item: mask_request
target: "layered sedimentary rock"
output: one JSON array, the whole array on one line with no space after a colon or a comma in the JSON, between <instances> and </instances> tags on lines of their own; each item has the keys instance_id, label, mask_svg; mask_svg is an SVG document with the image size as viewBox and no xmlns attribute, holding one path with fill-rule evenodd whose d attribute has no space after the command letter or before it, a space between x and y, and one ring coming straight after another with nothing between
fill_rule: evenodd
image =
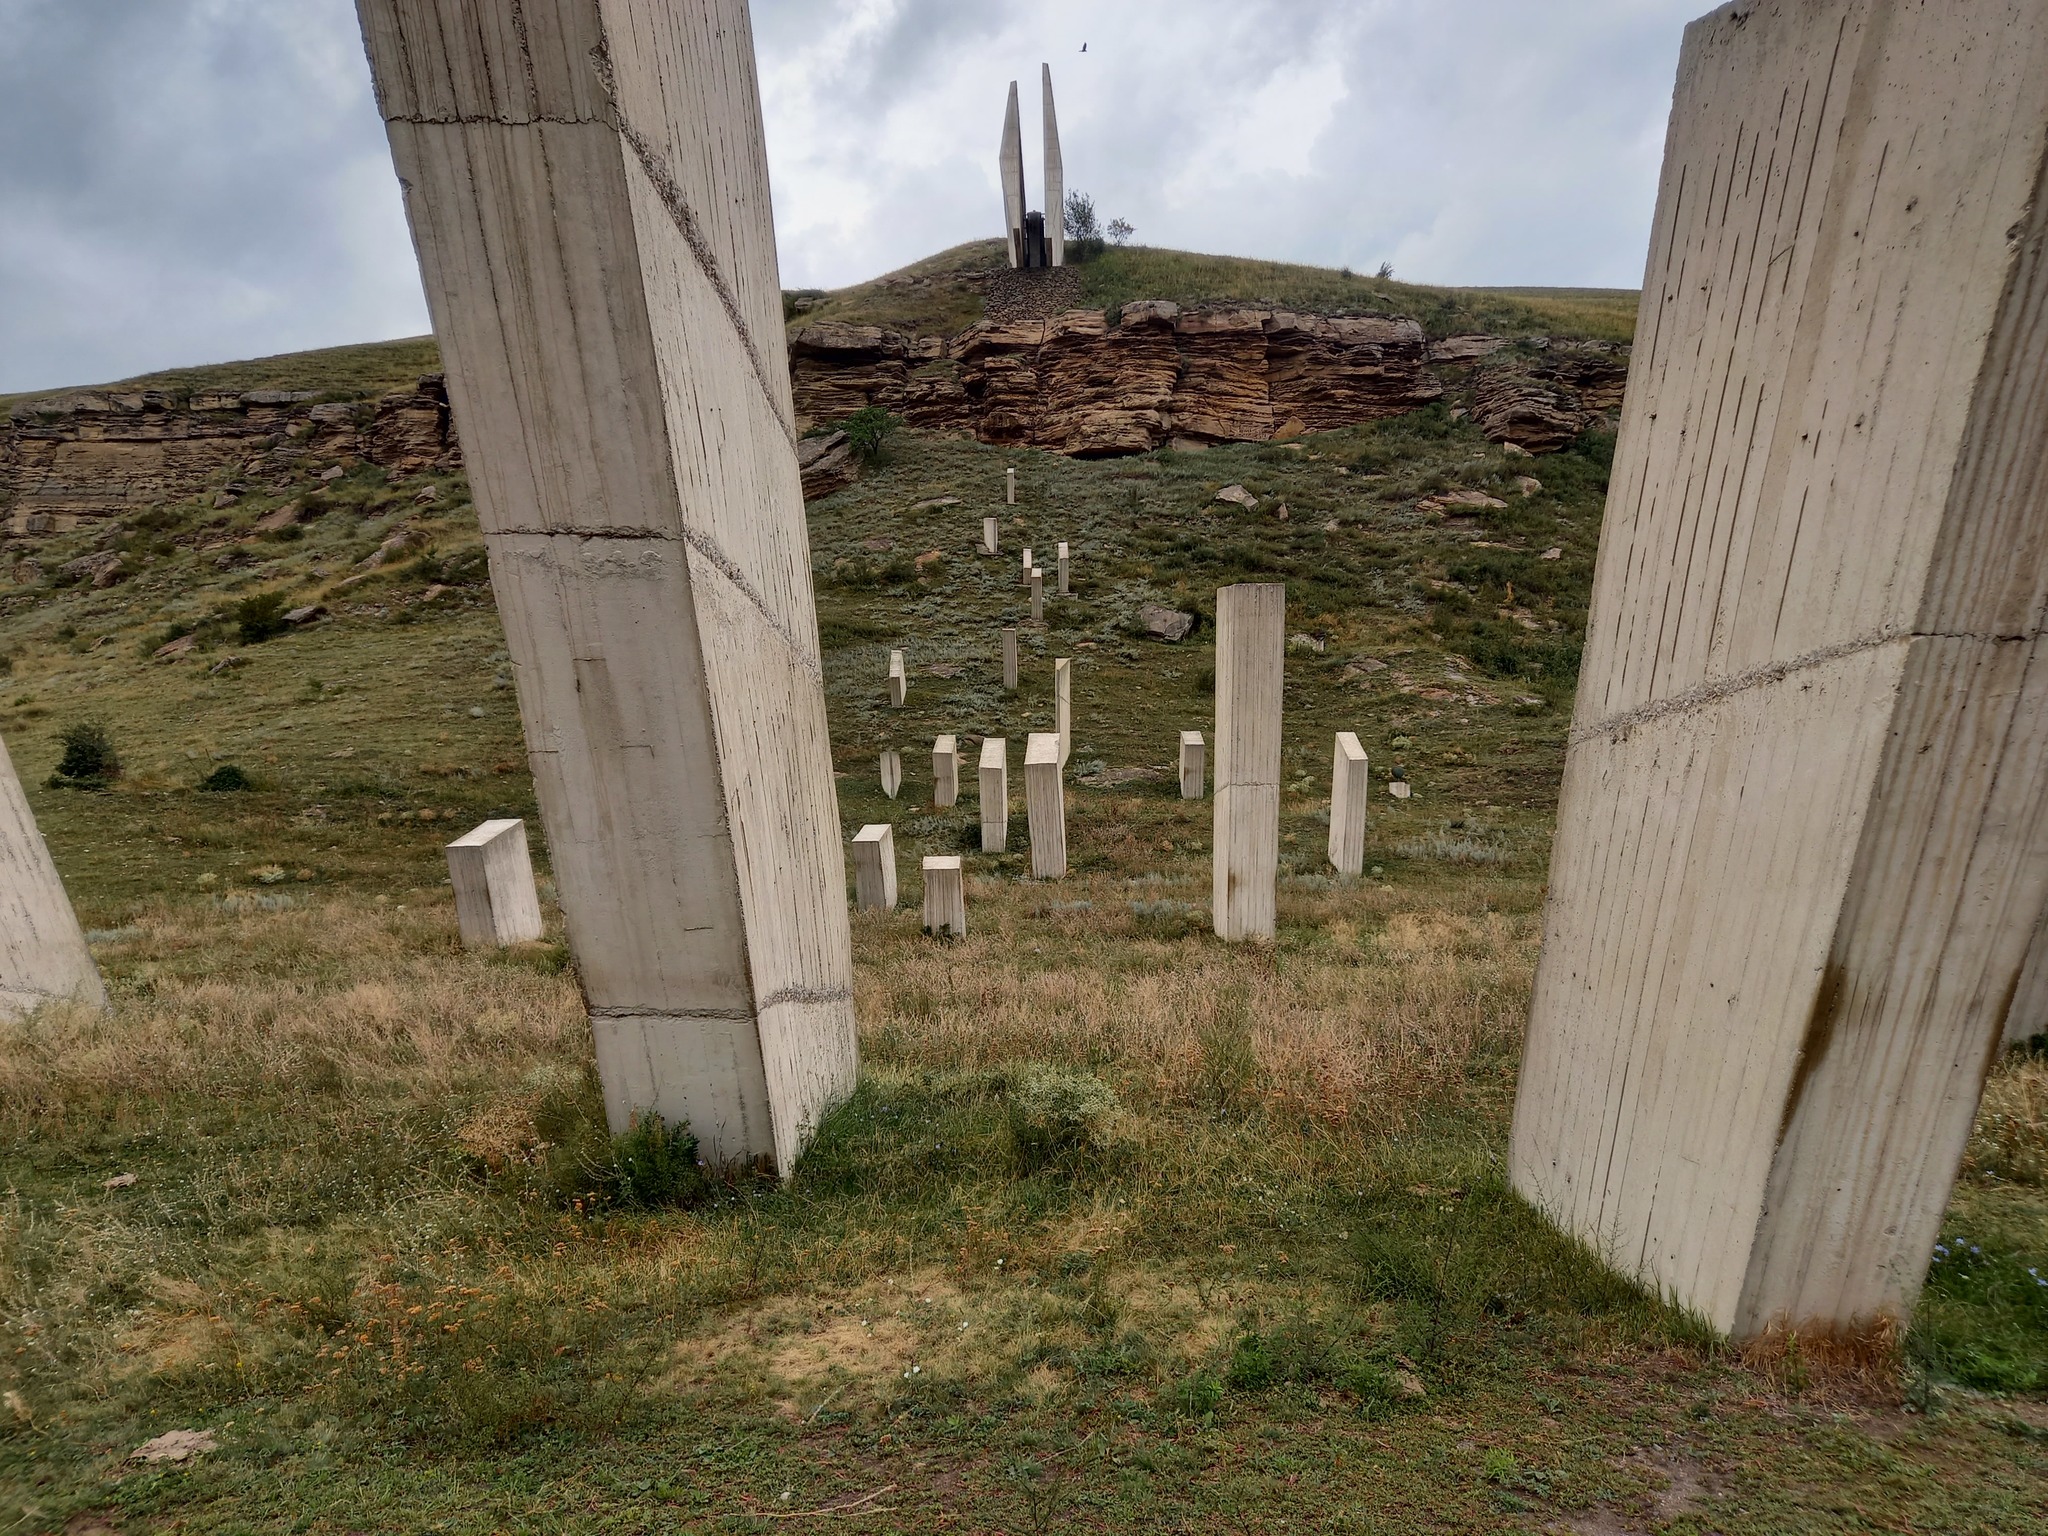
<instances>
[{"instance_id":1,"label":"layered sedimentary rock","mask_svg":"<svg viewBox=\"0 0 2048 1536\"><path fill-rule=\"evenodd\" d=\"M183 398L160 391L79 391L17 403L0 429L0 524L15 534L54 532L199 496L218 484L224 473L253 482L290 479L308 461L362 459L399 476L456 469L461 465L441 375L428 375L413 390L395 392L375 401L318 403L315 395L268 390L233 394L200 392Z\"/></svg>"},{"instance_id":2,"label":"layered sedimentary rock","mask_svg":"<svg viewBox=\"0 0 2048 1536\"><path fill-rule=\"evenodd\" d=\"M1566 446L1583 431L1620 411L1628 373L1628 348L1616 344L1591 341L1567 342L1538 341L1511 348L1496 349L1473 371L1472 421L1494 442L1511 443L1532 453L1553 452Z\"/></svg>"},{"instance_id":3,"label":"layered sedimentary rock","mask_svg":"<svg viewBox=\"0 0 2048 1536\"><path fill-rule=\"evenodd\" d=\"M1914 1302L2048 896L2048 128L2048 7L2036 0L1930 7L1895 0L1811 0L1801 5L1722 7L1686 31L1637 332L1646 354L1622 414L1563 787L1542 950L1518 1089L1511 1162L1517 1188L1647 1285L1738 1335L1895 1327Z\"/></svg>"},{"instance_id":4,"label":"layered sedimentary rock","mask_svg":"<svg viewBox=\"0 0 2048 1536\"><path fill-rule=\"evenodd\" d=\"M802 328L791 339L793 387L800 415L810 421L835 421L866 405L879 405L922 427L968 431L984 442L1042 447L1085 457L1144 452L1178 439L1200 443L1265 440L1291 422L1322 430L1396 415L1442 397L1443 385L1430 368L1431 346L1415 321L1375 316L1325 317L1250 306L1187 310L1169 302L1148 300L1124 305L1114 318L1099 310L1073 310L1042 320L985 320L946 342L879 329L822 323Z\"/></svg>"}]
</instances>

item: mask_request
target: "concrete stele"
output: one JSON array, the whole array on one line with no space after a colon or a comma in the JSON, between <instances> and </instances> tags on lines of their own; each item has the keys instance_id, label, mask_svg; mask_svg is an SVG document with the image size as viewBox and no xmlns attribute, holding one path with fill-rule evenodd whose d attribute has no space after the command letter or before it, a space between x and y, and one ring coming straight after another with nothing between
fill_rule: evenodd
<instances>
[{"instance_id":1,"label":"concrete stele","mask_svg":"<svg viewBox=\"0 0 2048 1536\"><path fill-rule=\"evenodd\" d=\"M1021 550L1020 585L1028 586L1030 582L1034 568L1033 551L1027 546Z\"/></svg>"},{"instance_id":2,"label":"concrete stele","mask_svg":"<svg viewBox=\"0 0 2048 1536\"><path fill-rule=\"evenodd\" d=\"M896 799L900 790L902 776L900 751L892 748L882 750L879 759L879 776L882 789L887 798Z\"/></svg>"},{"instance_id":3,"label":"concrete stele","mask_svg":"<svg viewBox=\"0 0 2048 1536\"><path fill-rule=\"evenodd\" d=\"M934 789L934 805L938 808L950 808L957 802L960 757L955 734L943 734L936 738L932 754Z\"/></svg>"},{"instance_id":4,"label":"concrete stele","mask_svg":"<svg viewBox=\"0 0 2048 1536\"><path fill-rule=\"evenodd\" d=\"M363 35L405 202L514 669L531 766L614 1131L648 1110L694 1128L708 1161L790 1167L822 1116L852 1089L856 1071L849 922L750 21L743 0L557 0L518 11L461 0L358 0Z\"/></svg>"},{"instance_id":5,"label":"concrete stele","mask_svg":"<svg viewBox=\"0 0 2048 1536\"><path fill-rule=\"evenodd\" d=\"M928 855L921 861L924 887L922 925L926 933L964 939L967 934L963 858L957 855Z\"/></svg>"},{"instance_id":6,"label":"concrete stele","mask_svg":"<svg viewBox=\"0 0 2048 1536\"><path fill-rule=\"evenodd\" d=\"M544 927L523 819L498 819L488 820L445 846L461 941L468 947L496 947L541 939Z\"/></svg>"},{"instance_id":7,"label":"concrete stele","mask_svg":"<svg viewBox=\"0 0 2048 1536\"><path fill-rule=\"evenodd\" d=\"M1021 143L1021 125L1017 84L1014 80L1010 84L999 152L999 173L1003 191L1009 263L1012 268L1022 267L1024 258L1025 185Z\"/></svg>"},{"instance_id":8,"label":"concrete stele","mask_svg":"<svg viewBox=\"0 0 2048 1536\"><path fill-rule=\"evenodd\" d=\"M1005 627L1002 631L1002 649L1003 687L1005 691L1016 691L1019 680L1018 632L1015 627Z\"/></svg>"},{"instance_id":9,"label":"concrete stele","mask_svg":"<svg viewBox=\"0 0 2048 1536\"><path fill-rule=\"evenodd\" d=\"M1179 782L1181 799L1198 800L1203 798L1204 790L1206 746L1203 733L1192 730L1183 730L1179 738Z\"/></svg>"},{"instance_id":10,"label":"concrete stele","mask_svg":"<svg viewBox=\"0 0 2048 1536\"><path fill-rule=\"evenodd\" d=\"M1055 713L1055 733L1059 740L1061 767L1065 766L1071 755L1072 733L1072 664L1070 658L1062 657L1054 660L1053 689Z\"/></svg>"},{"instance_id":11,"label":"concrete stele","mask_svg":"<svg viewBox=\"0 0 2048 1536\"><path fill-rule=\"evenodd\" d=\"M1062 779L1058 736L1054 733L1030 733L1025 758L1025 786L1033 878L1042 879L1060 878L1067 872Z\"/></svg>"},{"instance_id":12,"label":"concrete stele","mask_svg":"<svg viewBox=\"0 0 2048 1536\"><path fill-rule=\"evenodd\" d=\"M979 757L978 768L979 813L982 851L986 853L1006 852L1007 837L1008 799L1007 742L1005 738L984 738Z\"/></svg>"},{"instance_id":13,"label":"concrete stele","mask_svg":"<svg viewBox=\"0 0 2048 1536\"><path fill-rule=\"evenodd\" d=\"M1370 786L1368 757L1355 732L1336 732L1335 741L1328 847L1328 859L1340 874L1355 876L1362 873Z\"/></svg>"},{"instance_id":14,"label":"concrete stele","mask_svg":"<svg viewBox=\"0 0 2048 1536\"><path fill-rule=\"evenodd\" d=\"M886 823L865 824L853 838L853 847L857 905L862 909L894 910L898 899L898 878L892 826Z\"/></svg>"},{"instance_id":15,"label":"concrete stele","mask_svg":"<svg viewBox=\"0 0 2048 1536\"><path fill-rule=\"evenodd\" d=\"M51 1001L74 1000L99 1010L107 1005L104 988L83 933L4 745L0 745L0 1018L18 1018Z\"/></svg>"},{"instance_id":16,"label":"concrete stele","mask_svg":"<svg viewBox=\"0 0 2048 1536\"><path fill-rule=\"evenodd\" d=\"M901 650L892 650L890 654L889 667L886 683L888 697L891 707L904 708L907 698L907 669L904 654Z\"/></svg>"},{"instance_id":17,"label":"concrete stele","mask_svg":"<svg viewBox=\"0 0 2048 1536\"><path fill-rule=\"evenodd\" d=\"M1029 575L1030 615L1033 622L1043 622L1043 573L1039 568L1033 568Z\"/></svg>"},{"instance_id":18,"label":"concrete stele","mask_svg":"<svg viewBox=\"0 0 2048 1536\"><path fill-rule=\"evenodd\" d=\"M1063 162L1058 135L1049 63L1042 64L1042 119L1044 167L1044 216L1050 266L1057 267L1064 265L1064 191Z\"/></svg>"},{"instance_id":19,"label":"concrete stele","mask_svg":"<svg viewBox=\"0 0 2048 1536\"><path fill-rule=\"evenodd\" d=\"M1798 5L1721 7L1685 33L1587 631L1510 1152L1514 1184L1562 1225L1736 1338L1783 1326L1821 1334L1903 1320L1914 1303L2048 888L2048 669L2041 608L2048 585L2048 54L2048 7L2035 0L1937 6L1813 0Z\"/></svg>"},{"instance_id":20,"label":"concrete stele","mask_svg":"<svg viewBox=\"0 0 2048 1536\"><path fill-rule=\"evenodd\" d=\"M1070 595L1070 556L1068 542L1061 541L1056 544L1056 594L1063 597Z\"/></svg>"},{"instance_id":21,"label":"concrete stele","mask_svg":"<svg viewBox=\"0 0 2048 1536\"><path fill-rule=\"evenodd\" d=\"M1212 861L1212 924L1218 936L1230 941L1272 937L1275 932L1280 758L1285 632L1285 587L1279 584L1238 584L1219 589L1217 596L1215 691L1214 831Z\"/></svg>"},{"instance_id":22,"label":"concrete stele","mask_svg":"<svg viewBox=\"0 0 2048 1536\"><path fill-rule=\"evenodd\" d=\"M999 553L999 519L992 516L983 518L982 536L983 550L988 555L993 556Z\"/></svg>"},{"instance_id":23,"label":"concrete stele","mask_svg":"<svg viewBox=\"0 0 2048 1536\"><path fill-rule=\"evenodd\" d=\"M1016 501L1016 473L1014 467L1005 469L1006 485L1006 504L1014 505ZM1013 258L1013 265L1017 264ZM1021 230L1021 220L1019 226Z\"/></svg>"}]
</instances>

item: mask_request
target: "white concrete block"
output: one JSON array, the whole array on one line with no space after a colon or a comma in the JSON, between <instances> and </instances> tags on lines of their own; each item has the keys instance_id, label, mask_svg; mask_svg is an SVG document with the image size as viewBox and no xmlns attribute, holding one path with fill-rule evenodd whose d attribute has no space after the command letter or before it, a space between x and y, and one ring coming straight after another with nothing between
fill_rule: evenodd
<instances>
[{"instance_id":1,"label":"white concrete block","mask_svg":"<svg viewBox=\"0 0 2048 1536\"><path fill-rule=\"evenodd\" d=\"M1018 686L1019 674L1018 645L1018 630L1014 627L1005 627L1002 632L1003 687L1005 691L1015 691Z\"/></svg>"},{"instance_id":2,"label":"white concrete block","mask_svg":"<svg viewBox=\"0 0 2048 1536\"><path fill-rule=\"evenodd\" d=\"M1049 264L1055 268L1064 265L1064 191L1063 162L1058 135L1049 64L1042 64L1042 121L1044 164L1044 214Z\"/></svg>"},{"instance_id":3,"label":"white concrete block","mask_svg":"<svg viewBox=\"0 0 2048 1536\"><path fill-rule=\"evenodd\" d=\"M857 905L864 909L894 910L898 897L898 880L892 825L881 823L864 825L853 839L853 846Z\"/></svg>"},{"instance_id":4,"label":"white concrete block","mask_svg":"<svg viewBox=\"0 0 2048 1536\"><path fill-rule=\"evenodd\" d=\"M1006 483L1006 503L1014 505L1016 500L1016 490L1015 471L1014 467L1005 469ZM1018 224L1021 231L1021 217Z\"/></svg>"},{"instance_id":5,"label":"white concrete block","mask_svg":"<svg viewBox=\"0 0 2048 1536\"><path fill-rule=\"evenodd\" d=\"M1020 585L1028 586L1034 569L1033 553L1028 546L1023 548L1021 552Z\"/></svg>"},{"instance_id":6,"label":"white concrete block","mask_svg":"<svg viewBox=\"0 0 2048 1536\"><path fill-rule=\"evenodd\" d=\"M1189 730L1179 733L1179 781L1181 798L1189 800L1203 799L1204 789L1206 745L1202 732Z\"/></svg>"},{"instance_id":7,"label":"white concrete block","mask_svg":"<svg viewBox=\"0 0 2048 1536\"><path fill-rule=\"evenodd\" d=\"M544 927L523 819L489 820L445 846L462 942L469 947L494 947L538 940L544 935Z\"/></svg>"},{"instance_id":8,"label":"white concrete block","mask_svg":"<svg viewBox=\"0 0 2048 1536\"><path fill-rule=\"evenodd\" d=\"M990 737L983 741L978 764L978 786L982 852L999 853L1006 851L1008 806L1007 739Z\"/></svg>"},{"instance_id":9,"label":"white concrete block","mask_svg":"<svg viewBox=\"0 0 2048 1536\"><path fill-rule=\"evenodd\" d=\"M1064 597L1070 595L1070 555L1068 543L1063 540L1056 545L1057 595Z\"/></svg>"},{"instance_id":10,"label":"white concrete block","mask_svg":"<svg viewBox=\"0 0 2048 1536\"><path fill-rule=\"evenodd\" d=\"M1239 584L1219 589L1217 596L1212 924L1218 936L1228 940L1271 937L1275 933L1280 759L1285 633L1285 586L1278 584Z\"/></svg>"},{"instance_id":11,"label":"white concrete block","mask_svg":"<svg viewBox=\"0 0 2048 1536\"><path fill-rule=\"evenodd\" d=\"M1410 799L1412 792L1412 787L1409 782L1404 779L1395 779L1388 782L1387 789L1390 797L1402 800Z\"/></svg>"},{"instance_id":12,"label":"white concrete block","mask_svg":"<svg viewBox=\"0 0 2048 1536\"><path fill-rule=\"evenodd\" d=\"M938 808L951 808L957 801L960 757L955 734L944 734L936 738L933 750L934 805Z\"/></svg>"},{"instance_id":13,"label":"white concrete block","mask_svg":"<svg viewBox=\"0 0 2048 1536\"><path fill-rule=\"evenodd\" d=\"M1039 568L1033 568L1029 576L1030 616L1033 622L1043 622L1043 573Z\"/></svg>"},{"instance_id":14,"label":"white concrete block","mask_svg":"<svg viewBox=\"0 0 2048 1536\"><path fill-rule=\"evenodd\" d=\"M692 1125L709 1160L789 1168L823 1114L852 1089L856 1065L849 924L750 25L742 0L556 0L520 10L459 0L358 0L380 111L387 124L517 682L529 756L614 1129L645 1110Z\"/></svg>"},{"instance_id":15,"label":"white concrete block","mask_svg":"<svg viewBox=\"0 0 2048 1536\"><path fill-rule=\"evenodd\" d=\"M886 796L892 799L897 798L902 780L901 759L899 749L882 749L879 761L880 784Z\"/></svg>"},{"instance_id":16,"label":"white concrete block","mask_svg":"<svg viewBox=\"0 0 2048 1536\"><path fill-rule=\"evenodd\" d=\"M1362 873L1370 783L1368 757L1354 732L1336 732L1333 771L1328 848L1329 860L1340 874L1355 876Z\"/></svg>"},{"instance_id":17,"label":"white concrete block","mask_svg":"<svg viewBox=\"0 0 2048 1536\"><path fill-rule=\"evenodd\" d=\"M967 937L963 858L959 855L931 855L922 860L924 891L922 925L925 931L936 936Z\"/></svg>"},{"instance_id":18,"label":"white concrete block","mask_svg":"<svg viewBox=\"0 0 2048 1536\"><path fill-rule=\"evenodd\" d=\"M1024 259L1025 190L1017 83L1011 81L999 154L999 171L1004 197L1008 253L1011 268L1022 267Z\"/></svg>"},{"instance_id":19,"label":"white concrete block","mask_svg":"<svg viewBox=\"0 0 2048 1536\"><path fill-rule=\"evenodd\" d=\"M98 1009L107 1005L104 989L83 933L4 745L0 745L0 1018L18 1018L51 1001L74 1000Z\"/></svg>"},{"instance_id":20,"label":"white concrete block","mask_svg":"<svg viewBox=\"0 0 2048 1536\"><path fill-rule=\"evenodd\" d=\"M1063 877L1067 870L1062 778L1057 734L1051 733L1032 733L1028 736L1025 763L1025 783L1033 878L1044 879Z\"/></svg>"},{"instance_id":21,"label":"white concrete block","mask_svg":"<svg viewBox=\"0 0 2048 1536\"><path fill-rule=\"evenodd\" d=\"M986 516L983 520L982 539L984 553L991 556L996 555L999 551L999 518Z\"/></svg>"},{"instance_id":22,"label":"white concrete block","mask_svg":"<svg viewBox=\"0 0 2048 1536\"><path fill-rule=\"evenodd\" d=\"M2048 660L2041 636L2048 549L2048 9L2034 0L1922 6L1810 2L1721 8L1686 31L1582 663L1511 1148L1513 1182L1563 1226L1737 1338L1780 1324L1813 1334L1904 1320L1914 1301L2048 889Z\"/></svg>"},{"instance_id":23,"label":"white concrete block","mask_svg":"<svg viewBox=\"0 0 2048 1536\"><path fill-rule=\"evenodd\" d=\"M891 650L886 685L890 705L895 708L904 708L907 696L907 669L904 654L901 650Z\"/></svg>"},{"instance_id":24,"label":"white concrete block","mask_svg":"<svg viewBox=\"0 0 2048 1536\"><path fill-rule=\"evenodd\" d=\"M1070 658L1055 658L1053 682L1055 713L1055 730L1060 746L1060 763L1063 768L1071 755L1072 733L1072 665Z\"/></svg>"}]
</instances>

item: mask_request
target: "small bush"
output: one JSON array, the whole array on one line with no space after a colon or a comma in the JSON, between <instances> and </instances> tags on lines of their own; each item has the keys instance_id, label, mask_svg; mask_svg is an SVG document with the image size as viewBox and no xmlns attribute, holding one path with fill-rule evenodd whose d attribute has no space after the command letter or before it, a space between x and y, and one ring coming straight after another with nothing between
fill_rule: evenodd
<instances>
[{"instance_id":1,"label":"small bush","mask_svg":"<svg viewBox=\"0 0 2048 1536\"><path fill-rule=\"evenodd\" d=\"M1009 1090L1008 1101L1010 1135L1020 1170L1028 1174L1056 1166L1070 1169L1105 1152L1122 1109L1114 1092L1095 1076L1036 1065L1026 1070Z\"/></svg>"},{"instance_id":2,"label":"small bush","mask_svg":"<svg viewBox=\"0 0 2048 1536\"><path fill-rule=\"evenodd\" d=\"M685 1122L669 1128L657 1113L638 1118L627 1132L614 1140L615 1194L621 1204L649 1208L690 1205L702 1199L708 1189L708 1179L698 1158L699 1142Z\"/></svg>"},{"instance_id":3,"label":"small bush","mask_svg":"<svg viewBox=\"0 0 2048 1536\"><path fill-rule=\"evenodd\" d=\"M255 594L238 603L233 612L239 641L244 644L257 644L283 632L289 627L285 617L288 601L283 593L273 591Z\"/></svg>"},{"instance_id":4,"label":"small bush","mask_svg":"<svg viewBox=\"0 0 2048 1536\"><path fill-rule=\"evenodd\" d=\"M58 736L63 749L57 768L49 781L49 787L101 788L120 776L122 770L116 749L105 726L99 721L85 721L66 727Z\"/></svg>"},{"instance_id":5,"label":"small bush","mask_svg":"<svg viewBox=\"0 0 2048 1536\"><path fill-rule=\"evenodd\" d=\"M221 764L199 782L198 789L208 792L236 792L249 790L254 787L252 781L242 769L232 764Z\"/></svg>"},{"instance_id":6,"label":"small bush","mask_svg":"<svg viewBox=\"0 0 2048 1536\"><path fill-rule=\"evenodd\" d=\"M901 424L900 419L879 406L866 406L847 418L842 425L853 453L865 465L874 465L881 460L888 439Z\"/></svg>"}]
</instances>

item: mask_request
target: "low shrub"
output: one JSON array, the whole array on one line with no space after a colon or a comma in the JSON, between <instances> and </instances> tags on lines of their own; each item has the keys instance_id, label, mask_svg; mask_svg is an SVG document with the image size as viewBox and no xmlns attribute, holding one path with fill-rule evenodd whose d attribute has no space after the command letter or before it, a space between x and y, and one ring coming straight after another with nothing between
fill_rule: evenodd
<instances>
[{"instance_id":1,"label":"low shrub","mask_svg":"<svg viewBox=\"0 0 2048 1536\"><path fill-rule=\"evenodd\" d=\"M222 764L203 778L198 785L199 790L210 792L233 792L246 791L253 788L253 782L244 770L233 764Z\"/></svg>"},{"instance_id":2,"label":"low shrub","mask_svg":"<svg viewBox=\"0 0 2048 1536\"><path fill-rule=\"evenodd\" d=\"M1093 1075L1037 1065L1025 1070L1009 1089L1007 1100L1010 1136L1018 1167L1027 1175L1053 1166L1070 1170L1105 1153L1122 1110L1114 1091Z\"/></svg>"},{"instance_id":3,"label":"low shrub","mask_svg":"<svg viewBox=\"0 0 2048 1536\"><path fill-rule=\"evenodd\" d=\"M282 633L289 627L285 616L288 610L288 601L283 593L273 591L254 594L238 603L233 611L239 641L244 644L256 644Z\"/></svg>"},{"instance_id":4,"label":"low shrub","mask_svg":"<svg viewBox=\"0 0 2048 1536\"><path fill-rule=\"evenodd\" d=\"M58 736L63 750L55 771L48 782L49 788L102 788L121 775L122 769L115 746L104 724L98 721L83 721L66 727Z\"/></svg>"}]
</instances>

